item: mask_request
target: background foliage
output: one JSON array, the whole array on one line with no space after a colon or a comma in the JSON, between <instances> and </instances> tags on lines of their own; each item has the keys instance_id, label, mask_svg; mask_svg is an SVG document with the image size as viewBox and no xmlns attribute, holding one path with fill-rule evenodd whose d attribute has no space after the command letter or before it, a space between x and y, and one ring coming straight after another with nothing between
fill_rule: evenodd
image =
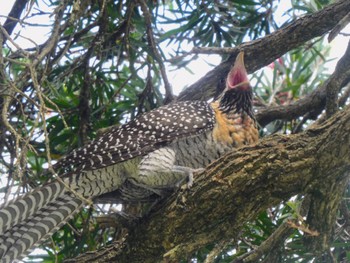
<instances>
[{"instance_id":1,"label":"background foliage","mask_svg":"<svg viewBox=\"0 0 350 263\"><path fill-rule=\"evenodd\" d=\"M4 202L16 195L42 184L50 178L44 168L50 167L49 163L96 137L100 129L124 123L142 113L176 99L166 72L186 67L201 55L192 48L205 47L231 47L265 36L304 15L318 11L331 2L326 0L302 0L280 1L275 0L191 1L98 0L80 1L23 1L15 1L12 12L1 27L0 68L0 101L1 109L0 144L1 194ZM264 262L329 262L330 258L342 262L350 262L349 209L350 188L348 186L339 213L331 250L322 255L316 255L302 245L303 234L308 232L307 226L303 225L302 196L298 196L263 213L254 221L247 224L238 239L228 243L214 244L197 251L187 261L200 262L236 262L263 244L279 228L292 220L301 224L297 227L289 227L288 234L279 240L278 250L264 252L259 258ZM285 54L276 61L251 76L254 87L256 110L278 105L287 105L309 94L330 77L325 64L330 50L322 36L313 40ZM119 237L123 229L110 223L97 224L95 215L114 210L115 206L103 205L101 210L88 208L42 245L49 255L31 255L30 259L41 257L47 262L73 257L85 251L96 249ZM261 127L261 136L277 133L297 133L303 131L315 118L307 114L289 121L275 120ZM22 32L35 28L39 30L44 27L50 28L51 32L42 43L37 43L34 34L29 40L22 37ZM291 8L283 11L283 19L277 14L278 6L286 2L291 2ZM31 41L31 47L21 47L24 40ZM223 62L229 55L220 52ZM31 21L40 17L44 18L40 23ZM343 105L346 101L348 91L344 91Z\"/></svg>"}]
</instances>

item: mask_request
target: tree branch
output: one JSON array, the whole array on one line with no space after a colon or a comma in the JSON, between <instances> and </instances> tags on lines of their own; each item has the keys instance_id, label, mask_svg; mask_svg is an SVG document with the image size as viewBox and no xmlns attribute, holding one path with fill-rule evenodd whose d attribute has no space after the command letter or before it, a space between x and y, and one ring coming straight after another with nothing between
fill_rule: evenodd
<instances>
[{"instance_id":1,"label":"tree branch","mask_svg":"<svg viewBox=\"0 0 350 263\"><path fill-rule=\"evenodd\" d=\"M276 250L283 242L293 231L293 228L292 230L286 221L279 226L273 234L260 245L257 249L253 250L250 252L236 258L232 263L243 263L258 262L262 255L267 252L267 253Z\"/></svg>"},{"instance_id":2,"label":"tree branch","mask_svg":"<svg viewBox=\"0 0 350 263\"><path fill-rule=\"evenodd\" d=\"M328 82L326 86L326 113L327 117L330 117L337 111L338 107L338 95L341 83L340 84L338 79L330 79L332 80ZM337 64L336 68L336 72L339 71L345 67L345 69L350 68L349 62L348 61L350 57L350 42L348 42L348 44L346 52L343 59L340 60ZM344 75L346 74L341 74ZM344 76L347 77L349 76Z\"/></svg>"},{"instance_id":3,"label":"tree branch","mask_svg":"<svg viewBox=\"0 0 350 263\"><path fill-rule=\"evenodd\" d=\"M145 1L143 0L138 0L138 2L144 15L146 26L146 30L148 42L150 49L151 53L152 52L155 59L159 65L162 78L163 78L164 86L166 92L165 96L164 103L170 103L173 99L173 91L167 76L165 67L161 57L161 55L158 50L156 40L154 39L154 35L152 27L152 16L149 10Z\"/></svg>"},{"instance_id":4,"label":"tree branch","mask_svg":"<svg viewBox=\"0 0 350 263\"><path fill-rule=\"evenodd\" d=\"M305 114L309 114L309 117L315 119L322 111L325 107L328 99L328 106L329 117L335 113L338 104L337 99L337 95L341 88L348 84L350 77L350 44L348 47L344 55L338 62L335 70L327 80L311 93L305 97L287 106L274 106L266 108L258 112L256 115L258 122L262 127L277 119L291 120L296 118Z\"/></svg>"},{"instance_id":5,"label":"tree branch","mask_svg":"<svg viewBox=\"0 0 350 263\"><path fill-rule=\"evenodd\" d=\"M11 35L14 29L19 21L19 19L28 1L29 0L16 0L16 2L14 3L12 8L9 14L8 13L8 17L5 22L3 28L7 31L8 35ZM7 38L3 38L2 40L2 44L4 44L7 40Z\"/></svg>"},{"instance_id":6,"label":"tree branch","mask_svg":"<svg viewBox=\"0 0 350 263\"><path fill-rule=\"evenodd\" d=\"M350 12L350 2L346 0L340 0L313 14L302 17L288 25L263 38L237 46L232 52L231 56L224 62L219 65L194 84L182 91L178 96L178 100L207 100L215 94L215 89L220 81L225 78L234 62L234 60L239 51L245 51L246 56L245 61L246 67L249 73L253 72L262 67L269 64L287 52L295 48L316 37L324 35L335 26Z\"/></svg>"},{"instance_id":7,"label":"tree branch","mask_svg":"<svg viewBox=\"0 0 350 263\"><path fill-rule=\"evenodd\" d=\"M344 18L339 21L339 22L333 29L329 34L328 38L328 42L331 42L341 31L343 29L350 23L350 13L348 13Z\"/></svg>"}]
</instances>

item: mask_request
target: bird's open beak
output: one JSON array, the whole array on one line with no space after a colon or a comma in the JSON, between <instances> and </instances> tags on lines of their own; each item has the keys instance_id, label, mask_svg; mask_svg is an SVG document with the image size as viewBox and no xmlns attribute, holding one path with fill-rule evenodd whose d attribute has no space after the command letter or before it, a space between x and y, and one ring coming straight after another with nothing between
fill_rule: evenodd
<instances>
[{"instance_id":1,"label":"bird's open beak","mask_svg":"<svg viewBox=\"0 0 350 263\"><path fill-rule=\"evenodd\" d=\"M227 88L230 89L236 88L245 89L250 88L248 77L244 62L244 53L242 50L237 56L233 67L230 71L227 78L226 85L227 83Z\"/></svg>"},{"instance_id":2,"label":"bird's open beak","mask_svg":"<svg viewBox=\"0 0 350 263\"><path fill-rule=\"evenodd\" d=\"M244 61L244 52L242 51L237 55L234 66L241 67L245 68Z\"/></svg>"}]
</instances>

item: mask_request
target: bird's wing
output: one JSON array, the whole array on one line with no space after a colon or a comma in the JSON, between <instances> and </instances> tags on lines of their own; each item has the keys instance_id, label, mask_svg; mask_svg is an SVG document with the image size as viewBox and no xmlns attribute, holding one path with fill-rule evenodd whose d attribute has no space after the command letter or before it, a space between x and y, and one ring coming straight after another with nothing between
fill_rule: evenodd
<instances>
[{"instance_id":1,"label":"bird's wing","mask_svg":"<svg viewBox=\"0 0 350 263\"><path fill-rule=\"evenodd\" d=\"M60 160L54 165L54 169L64 168L73 171L77 169L82 170L91 170L104 167L144 155L159 148L184 137L195 136L213 128L215 121L214 111L208 103L204 101L185 101L163 106L144 114L132 121L119 127L113 128L97 139L92 141L84 147L74 150L68 155Z\"/></svg>"}]
</instances>

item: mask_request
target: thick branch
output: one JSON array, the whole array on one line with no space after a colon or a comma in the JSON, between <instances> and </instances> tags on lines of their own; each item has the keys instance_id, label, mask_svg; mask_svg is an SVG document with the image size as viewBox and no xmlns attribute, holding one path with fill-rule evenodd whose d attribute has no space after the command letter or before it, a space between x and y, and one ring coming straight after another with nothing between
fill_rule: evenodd
<instances>
[{"instance_id":1,"label":"thick branch","mask_svg":"<svg viewBox=\"0 0 350 263\"><path fill-rule=\"evenodd\" d=\"M198 81L180 93L178 100L196 100L194 99L204 100L210 98L215 93L215 89L220 80L225 78L230 68L233 64L235 58L240 50L244 50L246 55L246 66L249 73L253 72L262 67L267 65L287 52L295 48L316 37L324 35L335 26L350 12L350 1L346 0L340 0L333 4L326 7L322 10L313 14L304 16L284 27L263 38L244 44L238 46L227 61L223 62Z\"/></svg>"}]
</instances>

